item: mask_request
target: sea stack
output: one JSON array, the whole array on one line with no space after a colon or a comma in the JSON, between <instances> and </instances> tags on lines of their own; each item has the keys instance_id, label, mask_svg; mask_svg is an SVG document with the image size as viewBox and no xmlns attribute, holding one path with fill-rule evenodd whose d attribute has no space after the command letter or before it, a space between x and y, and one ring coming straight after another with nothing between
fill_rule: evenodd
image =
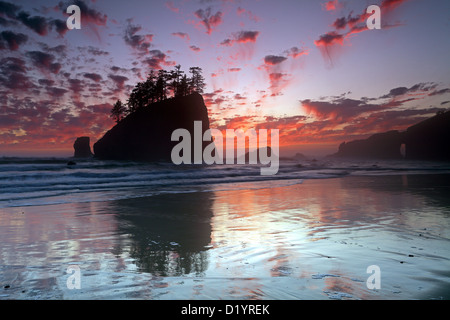
<instances>
[{"instance_id":1,"label":"sea stack","mask_svg":"<svg viewBox=\"0 0 450 320\"><path fill-rule=\"evenodd\" d=\"M192 137L194 136L194 121L202 121L202 136L205 131L209 129L209 123L208 112L202 96L197 93L193 93L186 96L173 98L154 103L140 108L123 119L111 129L100 139L93 146L95 157L99 159L108 160L156 161L170 162L172 149L180 141L171 141L173 131L177 129L185 129L189 131ZM212 142L208 142L203 142L202 150Z\"/></svg>"},{"instance_id":2,"label":"sea stack","mask_svg":"<svg viewBox=\"0 0 450 320\"><path fill-rule=\"evenodd\" d=\"M415 125L409 127L406 131L406 137L405 141L406 149L406 159L417 160L442 161L450 161L450 111L441 111L433 117L425 120Z\"/></svg>"},{"instance_id":3,"label":"sea stack","mask_svg":"<svg viewBox=\"0 0 450 320\"><path fill-rule=\"evenodd\" d=\"M90 138L88 137L78 137L74 143L73 148L74 146L74 158L88 158L93 156L93 153L91 152L90 143Z\"/></svg>"},{"instance_id":4,"label":"sea stack","mask_svg":"<svg viewBox=\"0 0 450 320\"><path fill-rule=\"evenodd\" d=\"M441 111L434 116L409 127L405 131L401 132L394 130L383 133L377 133L364 140L356 140L340 144L338 152L332 157L349 158L382 159L400 159L415 160L438 161L450 161L450 111ZM403 144L406 152L402 157L400 150Z\"/></svg>"},{"instance_id":5,"label":"sea stack","mask_svg":"<svg viewBox=\"0 0 450 320\"><path fill-rule=\"evenodd\" d=\"M355 158L378 159L401 159L402 157L400 149L404 136L401 132L395 130L387 132L375 134L364 140L356 140L348 142L343 142L340 146L336 156L346 158Z\"/></svg>"}]
</instances>

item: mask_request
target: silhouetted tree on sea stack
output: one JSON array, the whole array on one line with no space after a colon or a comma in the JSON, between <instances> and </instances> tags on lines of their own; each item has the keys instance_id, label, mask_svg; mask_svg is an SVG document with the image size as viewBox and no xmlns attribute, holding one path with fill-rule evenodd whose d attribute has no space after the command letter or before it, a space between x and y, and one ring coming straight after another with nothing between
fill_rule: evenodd
<instances>
[{"instance_id":1,"label":"silhouetted tree on sea stack","mask_svg":"<svg viewBox=\"0 0 450 320\"><path fill-rule=\"evenodd\" d=\"M117 124L118 123L126 116L127 112L126 104L125 106L121 101L122 100L117 100L117 101L114 105L111 111L111 116Z\"/></svg>"},{"instance_id":2,"label":"silhouetted tree on sea stack","mask_svg":"<svg viewBox=\"0 0 450 320\"><path fill-rule=\"evenodd\" d=\"M190 70L190 74L191 72L192 76L190 80L191 85L190 86L191 92L196 92L202 94L205 86L205 80L201 73L202 73L202 69L199 67L191 67Z\"/></svg>"},{"instance_id":3,"label":"silhouetted tree on sea stack","mask_svg":"<svg viewBox=\"0 0 450 320\"><path fill-rule=\"evenodd\" d=\"M181 97L186 96L195 92L202 94L205 86L205 80L202 74L202 69L199 67L191 67L189 71L192 77L188 77L181 69L181 65L176 65L173 70L169 71L161 69L156 73L153 69L148 75L145 81L137 83L130 94L128 99L126 105L118 100L111 111L111 116L117 123L127 115L133 113L138 109L143 107L147 107L154 103L177 97Z\"/></svg>"}]
</instances>

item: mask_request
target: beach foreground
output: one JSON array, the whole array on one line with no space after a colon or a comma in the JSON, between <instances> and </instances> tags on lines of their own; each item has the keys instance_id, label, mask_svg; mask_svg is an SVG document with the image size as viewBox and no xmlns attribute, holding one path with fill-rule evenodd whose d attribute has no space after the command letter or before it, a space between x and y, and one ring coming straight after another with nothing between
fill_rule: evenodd
<instances>
[{"instance_id":1,"label":"beach foreground","mask_svg":"<svg viewBox=\"0 0 450 320\"><path fill-rule=\"evenodd\" d=\"M350 176L337 178L304 180L271 187L254 182L233 184L226 190L222 189L171 194L164 194L128 199L0 208L0 299L271 299L280 300L303 299L450 299L450 175L420 175ZM379 266L379 289L369 289L367 267ZM80 270L79 289L71 288L72 272L74 266Z\"/></svg>"}]
</instances>

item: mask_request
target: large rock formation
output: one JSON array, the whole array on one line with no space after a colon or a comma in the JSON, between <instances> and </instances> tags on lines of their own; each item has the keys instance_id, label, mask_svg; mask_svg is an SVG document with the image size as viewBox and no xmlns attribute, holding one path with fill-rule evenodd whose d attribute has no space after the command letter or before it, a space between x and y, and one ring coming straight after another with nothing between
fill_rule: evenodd
<instances>
[{"instance_id":1,"label":"large rock formation","mask_svg":"<svg viewBox=\"0 0 450 320\"><path fill-rule=\"evenodd\" d=\"M425 160L450 160L450 111L439 113L435 116L410 127L406 131L404 142L406 146L406 159Z\"/></svg>"},{"instance_id":2,"label":"large rock formation","mask_svg":"<svg viewBox=\"0 0 450 320\"><path fill-rule=\"evenodd\" d=\"M403 140L403 134L397 131L388 131L390 132L375 134L364 140L357 140L346 143L345 141L340 145L337 155L338 157L355 158L369 158L392 159L398 159L403 158L399 150Z\"/></svg>"},{"instance_id":3,"label":"large rock formation","mask_svg":"<svg viewBox=\"0 0 450 320\"><path fill-rule=\"evenodd\" d=\"M99 140L93 145L95 157L102 159L122 160L153 161L170 161L172 148L180 142L171 140L172 132L177 129L187 129L190 133L193 141L194 135L194 121L202 121L202 134L209 129L209 121L207 109L204 103L203 97L198 92L187 96L174 98L155 103L143 108L139 109L122 120L110 130ZM202 142L202 149L212 142ZM191 141L192 148L195 142Z\"/></svg>"},{"instance_id":4,"label":"large rock formation","mask_svg":"<svg viewBox=\"0 0 450 320\"><path fill-rule=\"evenodd\" d=\"M439 160L450 161L450 111L439 113L432 117L408 128L405 132L391 131L383 133L375 134L364 140L357 140L341 144L337 153L332 156L336 157L347 158L393 159L399 159L403 158L400 149L403 143L405 146L405 154L404 158L410 160Z\"/></svg>"},{"instance_id":5,"label":"large rock formation","mask_svg":"<svg viewBox=\"0 0 450 320\"><path fill-rule=\"evenodd\" d=\"M78 137L74 143L73 148L74 146L74 157L77 158L88 158L93 156L90 146L90 138L88 137Z\"/></svg>"}]
</instances>

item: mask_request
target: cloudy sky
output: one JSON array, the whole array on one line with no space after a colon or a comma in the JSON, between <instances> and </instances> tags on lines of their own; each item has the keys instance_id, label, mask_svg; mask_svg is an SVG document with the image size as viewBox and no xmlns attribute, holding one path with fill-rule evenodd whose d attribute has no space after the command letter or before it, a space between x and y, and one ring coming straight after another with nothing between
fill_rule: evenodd
<instances>
[{"instance_id":1,"label":"cloudy sky","mask_svg":"<svg viewBox=\"0 0 450 320\"><path fill-rule=\"evenodd\" d=\"M201 67L207 83L204 95L213 128L275 128L280 130L280 144L290 150L308 153L331 153L342 142L393 129L401 130L450 106L450 39L450 2L446 0L346 0L321 1L305 0L200 0L142 1L84 0L58 1L45 0L41 1L0 1L0 156L27 155L73 155L73 141L79 136L90 136L93 144L114 124L108 115L116 99L125 101L136 83L143 80L151 69L170 69L178 63L187 72L192 65ZM366 8L373 3L381 7L381 30L369 30L366 26ZM81 30L68 30L66 9L73 3L81 8Z\"/></svg>"}]
</instances>

